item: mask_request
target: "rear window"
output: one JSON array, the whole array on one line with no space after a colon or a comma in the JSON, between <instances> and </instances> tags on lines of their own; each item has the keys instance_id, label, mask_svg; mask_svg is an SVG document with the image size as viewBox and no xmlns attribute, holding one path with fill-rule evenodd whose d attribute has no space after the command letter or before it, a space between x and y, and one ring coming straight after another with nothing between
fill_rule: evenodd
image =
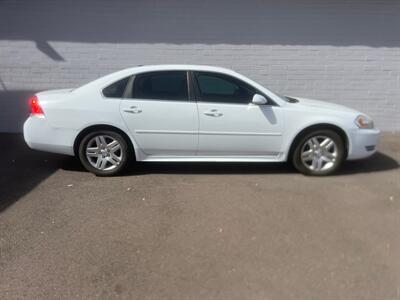
<instances>
[{"instance_id":1,"label":"rear window","mask_svg":"<svg viewBox=\"0 0 400 300\"><path fill-rule=\"evenodd\" d=\"M126 78L120 80L114 83L103 89L103 95L108 98L122 98L124 93L125 89L130 77L126 77Z\"/></svg>"},{"instance_id":2,"label":"rear window","mask_svg":"<svg viewBox=\"0 0 400 300\"><path fill-rule=\"evenodd\" d=\"M163 71L159 72L153 72L135 75L132 97L139 99L169 100L188 100L188 94L187 75L186 71Z\"/></svg>"}]
</instances>

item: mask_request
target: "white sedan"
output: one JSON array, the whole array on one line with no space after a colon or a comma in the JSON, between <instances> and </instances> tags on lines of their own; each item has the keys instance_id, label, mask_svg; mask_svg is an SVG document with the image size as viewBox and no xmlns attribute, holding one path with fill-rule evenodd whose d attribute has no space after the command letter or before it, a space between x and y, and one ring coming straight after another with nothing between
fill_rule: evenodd
<instances>
[{"instance_id":1,"label":"white sedan","mask_svg":"<svg viewBox=\"0 0 400 300\"><path fill-rule=\"evenodd\" d=\"M294 97L281 96L253 81L231 70L218 67L186 65L157 65L130 68L105 76L76 89L52 90L38 93L30 99L31 114L24 124L24 137L27 144L33 149L78 156L86 169L98 175L113 175L121 172L131 160L147 162L277 162L291 161L300 172L309 175L327 175L335 171L345 159L351 160L369 157L375 152L380 133L368 116L355 110L331 103Z\"/></svg>"}]
</instances>

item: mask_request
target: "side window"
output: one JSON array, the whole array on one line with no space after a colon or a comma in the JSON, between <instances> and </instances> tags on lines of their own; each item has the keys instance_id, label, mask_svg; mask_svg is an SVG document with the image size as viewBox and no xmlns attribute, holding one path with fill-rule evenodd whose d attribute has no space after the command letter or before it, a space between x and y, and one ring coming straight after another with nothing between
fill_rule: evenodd
<instances>
[{"instance_id":1,"label":"side window","mask_svg":"<svg viewBox=\"0 0 400 300\"><path fill-rule=\"evenodd\" d=\"M167 100L188 100L187 71L161 71L159 72L153 72L140 74L136 74L133 86L132 96L133 98L144 99Z\"/></svg>"},{"instance_id":2,"label":"side window","mask_svg":"<svg viewBox=\"0 0 400 300\"><path fill-rule=\"evenodd\" d=\"M126 78L120 80L112 84L105 88L104 88L102 92L105 97L110 98L122 98L124 93L125 89L130 77L126 77Z\"/></svg>"},{"instance_id":3,"label":"side window","mask_svg":"<svg viewBox=\"0 0 400 300\"><path fill-rule=\"evenodd\" d=\"M207 72L194 72L200 95L200 101L230 103L247 104L251 102L252 98L256 92L254 88L247 84L239 80L229 76L223 74Z\"/></svg>"}]
</instances>

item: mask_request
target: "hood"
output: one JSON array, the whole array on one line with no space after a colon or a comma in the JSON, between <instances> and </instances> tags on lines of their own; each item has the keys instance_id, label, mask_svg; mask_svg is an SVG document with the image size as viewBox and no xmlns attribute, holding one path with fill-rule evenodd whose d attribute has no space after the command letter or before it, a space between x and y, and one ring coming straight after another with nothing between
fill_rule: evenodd
<instances>
[{"instance_id":1,"label":"hood","mask_svg":"<svg viewBox=\"0 0 400 300\"><path fill-rule=\"evenodd\" d=\"M341 105L333 103L318 100L306 99L308 98L291 97L298 100L299 101L297 105L300 105L306 107L313 107L323 109L338 111L348 112L353 113L357 113L357 111L351 108Z\"/></svg>"}]
</instances>

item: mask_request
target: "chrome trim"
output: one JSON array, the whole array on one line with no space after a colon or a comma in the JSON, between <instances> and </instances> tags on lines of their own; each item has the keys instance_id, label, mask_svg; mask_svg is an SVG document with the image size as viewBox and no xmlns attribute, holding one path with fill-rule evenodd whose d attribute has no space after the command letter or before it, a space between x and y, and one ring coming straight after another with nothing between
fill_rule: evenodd
<instances>
[{"instance_id":1,"label":"chrome trim","mask_svg":"<svg viewBox=\"0 0 400 300\"><path fill-rule=\"evenodd\" d=\"M159 130L135 130L136 133L141 134L190 134L211 135L228 135L233 136L231 135L244 136L282 136L282 133L261 133L253 132L255 133L247 132L218 132L202 131L196 132L198 131L181 131L175 130L177 131Z\"/></svg>"},{"instance_id":2,"label":"chrome trim","mask_svg":"<svg viewBox=\"0 0 400 300\"><path fill-rule=\"evenodd\" d=\"M140 134L196 134L196 136L198 132L196 131L177 131L159 130L135 130L135 133Z\"/></svg>"},{"instance_id":3,"label":"chrome trim","mask_svg":"<svg viewBox=\"0 0 400 300\"><path fill-rule=\"evenodd\" d=\"M204 135L229 135L248 136L282 136L282 133L263 133L253 132L255 133L249 132L217 132L203 131L199 131L199 134Z\"/></svg>"}]
</instances>

